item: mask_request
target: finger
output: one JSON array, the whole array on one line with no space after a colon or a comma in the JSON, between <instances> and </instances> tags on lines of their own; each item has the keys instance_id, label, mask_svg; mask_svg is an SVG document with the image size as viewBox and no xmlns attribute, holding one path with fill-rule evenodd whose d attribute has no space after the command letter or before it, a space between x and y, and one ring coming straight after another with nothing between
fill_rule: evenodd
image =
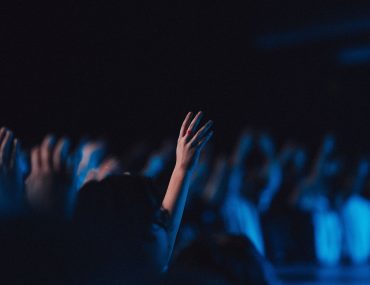
<instances>
[{"instance_id":1,"label":"finger","mask_svg":"<svg viewBox=\"0 0 370 285\"><path fill-rule=\"evenodd\" d=\"M77 170L77 174L80 175L84 176L90 169L94 168L98 168L104 156L105 152L105 146L103 142L88 142L83 146L81 154L81 158L79 162Z\"/></svg>"},{"instance_id":2,"label":"finger","mask_svg":"<svg viewBox=\"0 0 370 285\"><path fill-rule=\"evenodd\" d=\"M6 134L7 129L4 127L3 126L0 130L0 145L1 145L4 138Z\"/></svg>"},{"instance_id":3,"label":"finger","mask_svg":"<svg viewBox=\"0 0 370 285\"><path fill-rule=\"evenodd\" d=\"M83 156L84 156L86 163L86 167L93 168L99 167L100 163L101 163L106 152L106 148L104 143L102 142L94 142L89 144L89 145L84 152Z\"/></svg>"},{"instance_id":4,"label":"finger","mask_svg":"<svg viewBox=\"0 0 370 285\"><path fill-rule=\"evenodd\" d=\"M68 154L70 147L70 141L66 138L61 138L57 143L54 150L53 157L53 167L58 171L66 167L66 162Z\"/></svg>"},{"instance_id":5,"label":"finger","mask_svg":"<svg viewBox=\"0 0 370 285\"><path fill-rule=\"evenodd\" d=\"M40 170L41 166L41 161L40 148L36 146L37 147L32 148L31 153L31 172L38 172Z\"/></svg>"},{"instance_id":6,"label":"finger","mask_svg":"<svg viewBox=\"0 0 370 285\"><path fill-rule=\"evenodd\" d=\"M0 149L3 143L4 138L6 134L7 129L4 127L3 126L0 130ZM0 152L0 166L3 166L3 154L4 153Z\"/></svg>"},{"instance_id":7,"label":"finger","mask_svg":"<svg viewBox=\"0 0 370 285\"><path fill-rule=\"evenodd\" d=\"M19 140L15 138L13 141L12 149L11 153L10 166L12 168L14 168L18 166L20 152L20 145Z\"/></svg>"},{"instance_id":8,"label":"finger","mask_svg":"<svg viewBox=\"0 0 370 285\"><path fill-rule=\"evenodd\" d=\"M213 135L214 132L212 131L210 132L198 143L198 148L200 152L207 143Z\"/></svg>"},{"instance_id":9,"label":"finger","mask_svg":"<svg viewBox=\"0 0 370 285\"><path fill-rule=\"evenodd\" d=\"M186 135L186 132L189 126L191 120L192 114L192 112L188 112L188 113L183 122L180 130L180 137L182 137Z\"/></svg>"},{"instance_id":10,"label":"finger","mask_svg":"<svg viewBox=\"0 0 370 285\"><path fill-rule=\"evenodd\" d=\"M100 142L89 142L85 144L85 145L82 149L82 155L83 159L87 160L96 153L102 152L105 148L104 143Z\"/></svg>"},{"instance_id":11,"label":"finger","mask_svg":"<svg viewBox=\"0 0 370 285\"><path fill-rule=\"evenodd\" d=\"M187 133L191 134L195 132L196 132L198 126L202 118L203 114L201 111L197 113L197 114L192 121L189 126L187 130Z\"/></svg>"},{"instance_id":12,"label":"finger","mask_svg":"<svg viewBox=\"0 0 370 285\"><path fill-rule=\"evenodd\" d=\"M191 144L191 146L196 146L208 133L213 124L213 121L210 120L199 130L190 142Z\"/></svg>"},{"instance_id":13,"label":"finger","mask_svg":"<svg viewBox=\"0 0 370 285\"><path fill-rule=\"evenodd\" d=\"M82 156L83 148L86 143L85 140L80 140L79 144L76 147L73 152L71 156L69 156L69 164L71 168L72 170L73 168L73 172L77 172L81 161L83 157Z\"/></svg>"},{"instance_id":14,"label":"finger","mask_svg":"<svg viewBox=\"0 0 370 285\"><path fill-rule=\"evenodd\" d=\"M41 167L45 170L49 170L53 165L52 164L52 159L53 159L52 155L55 144L55 137L51 135L47 135L43 141L40 148L41 163Z\"/></svg>"},{"instance_id":15,"label":"finger","mask_svg":"<svg viewBox=\"0 0 370 285\"><path fill-rule=\"evenodd\" d=\"M5 166L9 166L9 162L11 157L11 149L13 142L13 133L10 131L6 131L6 132L5 136L0 147L0 153L1 163Z\"/></svg>"},{"instance_id":16,"label":"finger","mask_svg":"<svg viewBox=\"0 0 370 285\"><path fill-rule=\"evenodd\" d=\"M112 174L117 173L120 171L120 164L118 160L114 158L110 158L103 162L98 171L98 179L101 180L108 176Z\"/></svg>"},{"instance_id":17,"label":"finger","mask_svg":"<svg viewBox=\"0 0 370 285\"><path fill-rule=\"evenodd\" d=\"M107 169L111 169L117 167L118 167L119 163L119 162L116 158L112 157L110 158L108 158L103 161L99 168L100 169L102 170Z\"/></svg>"},{"instance_id":18,"label":"finger","mask_svg":"<svg viewBox=\"0 0 370 285\"><path fill-rule=\"evenodd\" d=\"M83 185L91 181L97 181L99 180L98 175L98 170L96 169L91 169L86 176L86 177L83 182Z\"/></svg>"}]
</instances>

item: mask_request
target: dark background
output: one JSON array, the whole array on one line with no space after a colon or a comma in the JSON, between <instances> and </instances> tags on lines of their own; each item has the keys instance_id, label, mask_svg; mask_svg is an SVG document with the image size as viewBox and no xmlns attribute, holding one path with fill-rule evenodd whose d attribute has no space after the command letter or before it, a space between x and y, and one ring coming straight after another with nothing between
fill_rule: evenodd
<instances>
[{"instance_id":1,"label":"dark background","mask_svg":"<svg viewBox=\"0 0 370 285\"><path fill-rule=\"evenodd\" d=\"M232 1L81 1L68 1L57 4L53 1L32 3L18 1L1 9L0 75L1 81L0 123L12 128L28 145L39 141L42 135L49 131L76 137L86 134L108 136L116 149L124 148L136 140L145 139L156 141L168 135L177 135L179 125L188 110L204 110L215 122L215 141L219 148L227 151L244 125L270 131L280 142L289 139L304 143L314 150L327 130L335 133L344 151L355 154L369 151L370 126L370 64L366 53L370 47L370 1L244 1L228 3ZM365 50L356 60L342 60L343 52L359 47Z\"/></svg>"}]
</instances>

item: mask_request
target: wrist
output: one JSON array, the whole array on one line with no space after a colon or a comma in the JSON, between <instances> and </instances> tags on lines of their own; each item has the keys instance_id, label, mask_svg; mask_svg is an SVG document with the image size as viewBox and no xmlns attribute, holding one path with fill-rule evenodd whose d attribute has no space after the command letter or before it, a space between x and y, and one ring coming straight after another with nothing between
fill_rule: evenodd
<instances>
[{"instance_id":1,"label":"wrist","mask_svg":"<svg viewBox=\"0 0 370 285\"><path fill-rule=\"evenodd\" d=\"M186 177L191 175L192 173L191 169L190 169L187 167L182 165L176 164L174 168L173 172L179 175L186 176Z\"/></svg>"}]
</instances>

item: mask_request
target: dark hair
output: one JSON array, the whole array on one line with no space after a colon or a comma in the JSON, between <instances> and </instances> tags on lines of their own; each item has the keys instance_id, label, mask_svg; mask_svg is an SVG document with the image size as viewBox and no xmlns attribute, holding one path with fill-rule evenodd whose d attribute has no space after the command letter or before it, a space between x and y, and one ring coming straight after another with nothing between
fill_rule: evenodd
<instances>
[{"instance_id":1,"label":"dark hair","mask_svg":"<svg viewBox=\"0 0 370 285\"><path fill-rule=\"evenodd\" d=\"M155 186L150 179L141 176L127 175L114 175L106 178L99 182L95 181L88 183L80 190L77 201L76 209L74 217L76 222L81 222L86 225L92 225L96 228L102 226L106 230L113 230L114 234L125 235L125 237L131 236L136 239L140 235L146 234L151 224L156 223L164 227L166 226L166 213L162 210L160 201L156 195Z\"/></svg>"},{"instance_id":2,"label":"dark hair","mask_svg":"<svg viewBox=\"0 0 370 285\"><path fill-rule=\"evenodd\" d=\"M99 268L105 279L114 278L122 278L136 280L146 278L151 278L150 274L156 274L152 268L152 259L146 248L147 243L156 239L153 230L153 223L166 228L166 213L161 208L161 201L155 196L154 185L151 180L141 176L125 175L115 175L106 178L99 182L94 181L87 184L79 191L74 219L74 223L80 243L78 252L90 257L85 262L94 265L88 268Z\"/></svg>"}]
</instances>

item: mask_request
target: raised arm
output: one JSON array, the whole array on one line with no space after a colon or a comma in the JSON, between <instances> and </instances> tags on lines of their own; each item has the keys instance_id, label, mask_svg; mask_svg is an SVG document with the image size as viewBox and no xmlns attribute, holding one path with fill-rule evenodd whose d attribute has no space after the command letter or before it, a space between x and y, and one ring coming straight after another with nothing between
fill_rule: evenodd
<instances>
[{"instance_id":1,"label":"raised arm","mask_svg":"<svg viewBox=\"0 0 370 285\"><path fill-rule=\"evenodd\" d=\"M24 179L26 172L25 162L22 156L22 153L18 139L14 137L13 132L3 127L0 130L0 219L7 218L13 218L14 216L18 216L24 213L25 209L24 190Z\"/></svg>"},{"instance_id":2,"label":"raised arm","mask_svg":"<svg viewBox=\"0 0 370 285\"><path fill-rule=\"evenodd\" d=\"M216 204L221 203L221 199L223 199L226 194L228 176L229 168L227 158L224 156L219 156L216 161L214 168L213 166L212 172L208 180L204 190L203 195L204 200L211 204Z\"/></svg>"},{"instance_id":3,"label":"raised arm","mask_svg":"<svg viewBox=\"0 0 370 285\"><path fill-rule=\"evenodd\" d=\"M244 181L244 177L247 170L246 167L246 162L251 152L253 145L253 136L251 132L244 130L240 136L232 157L231 162L231 170L229 178L228 189L226 194L226 198L234 197L238 197L243 186Z\"/></svg>"},{"instance_id":4,"label":"raised arm","mask_svg":"<svg viewBox=\"0 0 370 285\"><path fill-rule=\"evenodd\" d=\"M163 144L160 149L151 154L143 170L142 169L142 174L147 177L150 177L154 179L159 177L167 168L175 151L175 142L171 140L166 140Z\"/></svg>"},{"instance_id":5,"label":"raised arm","mask_svg":"<svg viewBox=\"0 0 370 285\"><path fill-rule=\"evenodd\" d=\"M73 196L73 186L71 174L68 172L67 165L68 155L69 157L70 141L66 138L62 138L57 141L54 136L48 135L44 139L41 145L35 146L31 151L31 171L26 180L26 198L32 210L37 213L45 215L51 215L60 217L64 217L72 210Z\"/></svg>"},{"instance_id":6,"label":"raised arm","mask_svg":"<svg viewBox=\"0 0 370 285\"><path fill-rule=\"evenodd\" d=\"M211 129L213 122L209 121L199 129L198 129L203 113L199 111L192 121L192 113L188 113L182 125L178 140L176 152L176 163L164 198L162 204L163 208L168 211L170 217L168 230L169 248L169 257L172 251L180 224L185 205L190 183L190 180L194 170L198 162L201 151L211 137L213 133Z\"/></svg>"}]
</instances>

